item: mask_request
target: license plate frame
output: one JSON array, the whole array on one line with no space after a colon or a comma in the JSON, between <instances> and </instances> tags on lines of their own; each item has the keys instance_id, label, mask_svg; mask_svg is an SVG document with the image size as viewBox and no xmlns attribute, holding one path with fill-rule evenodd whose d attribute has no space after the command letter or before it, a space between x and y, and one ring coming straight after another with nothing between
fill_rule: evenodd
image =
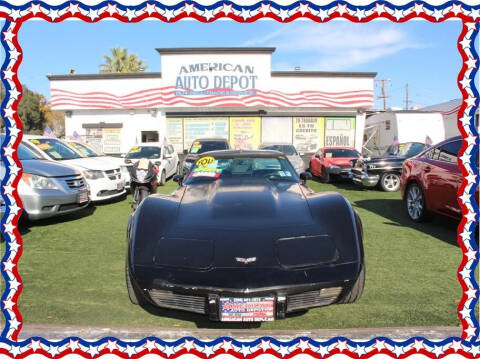
<instances>
[{"instance_id":1,"label":"license plate frame","mask_svg":"<svg viewBox=\"0 0 480 359\"><path fill-rule=\"evenodd\" d=\"M82 192L77 195L77 203L83 203L88 202L89 198L88 197L88 192Z\"/></svg>"},{"instance_id":2,"label":"license plate frame","mask_svg":"<svg viewBox=\"0 0 480 359\"><path fill-rule=\"evenodd\" d=\"M265 296L261 297L220 297L219 304L220 321L225 322L257 322L274 321L275 317L276 300L274 296Z\"/></svg>"}]
</instances>

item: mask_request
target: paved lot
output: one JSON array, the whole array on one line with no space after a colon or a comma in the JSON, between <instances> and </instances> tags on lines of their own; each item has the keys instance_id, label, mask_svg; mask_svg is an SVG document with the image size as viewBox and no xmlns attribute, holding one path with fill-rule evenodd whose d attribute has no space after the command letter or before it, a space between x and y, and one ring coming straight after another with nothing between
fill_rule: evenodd
<instances>
[{"instance_id":1,"label":"paved lot","mask_svg":"<svg viewBox=\"0 0 480 359\"><path fill-rule=\"evenodd\" d=\"M168 328L142 327L109 327L87 326L26 324L20 334L20 340L36 336L40 336L52 340L59 340L69 336L77 336L87 340L95 340L105 337L110 336L126 340L136 341L146 337L152 336L167 340L176 340L183 337L195 337L202 340L212 340L222 336L248 341L267 336L274 337L279 340L289 340L299 337L309 337L316 340L326 340L339 335L354 340L368 340L379 336L387 337L393 340L405 340L409 338L418 336L433 340L440 340L450 337L459 337L461 333L461 327L423 327L401 328L366 328L309 330L234 330L200 329L185 330Z\"/></svg>"}]
</instances>

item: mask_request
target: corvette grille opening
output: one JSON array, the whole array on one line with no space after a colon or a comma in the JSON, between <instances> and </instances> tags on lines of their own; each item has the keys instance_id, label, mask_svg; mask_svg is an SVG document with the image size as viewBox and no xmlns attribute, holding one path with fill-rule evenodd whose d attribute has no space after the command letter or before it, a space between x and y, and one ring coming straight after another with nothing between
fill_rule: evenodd
<instances>
[{"instance_id":1,"label":"corvette grille opening","mask_svg":"<svg viewBox=\"0 0 480 359\"><path fill-rule=\"evenodd\" d=\"M155 304L161 307L188 311L203 314L207 314L206 305L206 298L199 296L184 295L162 290L149 290L148 292L151 298Z\"/></svg>"},{"instance_id":2,"label":"corvette grille opening","mask_svg":"<svg viewBox=\"0 0 480 359\"><path fill-rule=\"evenodd\" d=\"M336 301L342 291L342 287L332 287L330 288L324 288L320 290L311 291L287 296L287 312L291 312L318 306L322 306L331 304Z\"/></svg>"}]
</instances>

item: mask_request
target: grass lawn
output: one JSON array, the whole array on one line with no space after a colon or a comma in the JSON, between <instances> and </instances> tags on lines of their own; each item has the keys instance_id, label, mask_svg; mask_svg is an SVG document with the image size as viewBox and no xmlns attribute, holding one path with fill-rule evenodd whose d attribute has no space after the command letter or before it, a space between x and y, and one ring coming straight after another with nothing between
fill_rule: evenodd
<instances>
[{"instance_id":1,"label":"grass lawn","mask_svg":"<svg viewBox=\"0 0 480 359\"><path fill-rule=\"evenodd\" d=\"M361 190L347 183L327 184L310 181L308 185L317 191L335 190L346 196L360 214L364 227L364 242L366 258L366 285L362 298L356 304L334 305L315 309L271 323L239 325L210 322L205 316L175 311L150 308L146 310L131 304L127 295L124 276L126 243L125 230L130 210L131 197L119 202L95 206L82 215L41 221L23 230L24 251L18 267L24 284L19 305L25 323L65 323L72 324L154 326L231 328L246 327L259 327L267 329L300 329L395 326L459 326L456 312L461 292L456 276L456 271L461 259L461 252L456 243L456 223L442 218L435 218L431 223L415 224L408 220L399 193L387 193L374 190ZM170 180L159 192L172 192L175 184Z\"/></svg>"}]
</instances>

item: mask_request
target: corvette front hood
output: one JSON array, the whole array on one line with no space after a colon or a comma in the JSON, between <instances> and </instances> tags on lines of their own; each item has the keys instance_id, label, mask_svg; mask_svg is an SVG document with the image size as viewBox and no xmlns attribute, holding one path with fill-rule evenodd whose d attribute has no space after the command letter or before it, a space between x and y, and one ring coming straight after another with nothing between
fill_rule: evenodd
<instances>
[{"instance_id":1,"label":"corvette front hood","mask_svg":"<svg viewBox=\"0 0 480 359\"><path fill-rule=\"evenodd\" d=\"M177 221L178 225L185 225L205 228L212 227L229 229L244 228L248 224L249 229L253 226L277 225L280 223L284 225L303 225L312 223L312 219L307 202L302 193L297 183L280 181L276 182L269 182L262 179L256 181L248 180L248 184L243 184L241 179L234 182L217 181L199 184L189 185L184 194L178 213Z\"/></svg>"}]
</instances>

